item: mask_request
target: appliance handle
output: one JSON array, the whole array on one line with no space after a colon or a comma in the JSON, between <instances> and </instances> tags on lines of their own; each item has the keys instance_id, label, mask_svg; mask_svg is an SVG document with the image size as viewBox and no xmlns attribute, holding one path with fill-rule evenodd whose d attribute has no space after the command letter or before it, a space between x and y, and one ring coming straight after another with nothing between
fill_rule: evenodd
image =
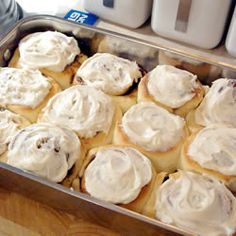
<instances>
[{"instance_id":1,"label":"appliance handle","mask_svg":"<svg viewBox=\"0 0 236 236\"><path fill-rule=\"evenodd\" d=\"M114 8L114 1L116 0L103 0L103 6L110 8Z\"/></svg>"},{"instance_id":2,"label":"appliance handle","mask_svg":"<svg viewBox=\"0 0 236 236\"><path fill-rule=\"evenodd\" d=\"M179 0L179 2L177 14L175 25L175 30L181 32L185 33L187 30L189 19L190 13L192 2L192 0Z\"/></svg>"}]
</instances>

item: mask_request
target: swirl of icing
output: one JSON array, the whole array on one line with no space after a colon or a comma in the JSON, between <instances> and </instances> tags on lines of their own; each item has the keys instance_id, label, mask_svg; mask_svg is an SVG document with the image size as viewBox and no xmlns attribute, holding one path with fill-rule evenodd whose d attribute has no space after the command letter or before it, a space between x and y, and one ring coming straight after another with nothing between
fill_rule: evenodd
<instances>
[{"instance_id":1,"label":"swirl of icing","mask_svg":"<svg viewBox=\"0 0 236 236\"><path fill-rule=\"evenodd\" d=\"M188 149L188 156L193 160L197 162L202 167L214 170L226 175L236 175L236 128L229 126L217 124L211 125L201 130L196 136L193 141L190 145Z\"/></svg>"},{"instance_id":2,"label":"swirl of icing","mask_svg":"<svg viewBox=\"0 0 236 236\"><path fill-rule=\"evenodd\" d=\"M39 71L35 71L26 69L4 68L0 68L0 103L6 105L20 105L29 107L33 109L37 107L44 99L48 94L50 90L51 85L47 78L42 75Z\"/></svg>"},{"instance_id":3,"label":"swirl of icing","mask_svg":"<svg viewBox=\"0 0 236 236\"><path fill-rule=\"evenodd\" d=\"M122 95L131 87L133 83L138 81L138 79L142 77L142 74L139 67L136 62L134 62L112 55L108 53L98 53L84 62L75 75L80 79L82 79L85 84L89 85L101 90L106 93L110 95Z\"/></svg>"},{"instance_id":4,"label":"swirl of icing","mask_svg":"<svg viewBox=\"0 0 236 236\"><path fill-rule=\"evenodd\" d=\"M210 88L199 107L196 109L195 116L196 123L205 126L209 125L213 123L226 123L231 125L236 126L236 81L233 79L222 79L215 80Z\"/></svg>"},{"instance_id":5,"label":"swirl of icing","mask_svg":"<svg viewBox=\"0 0 236 236\"><path fill-rule=\"evenodd\" d=\"M70 169L80 156L80 141L74 132L68 129L58 127L50 124L44 123L34 124L23 129L18 132L9 145L9 149L7 155L8 160L8 164L33 173L54 182L61 182L66 176L69 169Z\"/></svg>"},{"instance_id":6,"label":"swirl of icing","mask_svg":"<svg viewBox=\"0 0 236 236\"><path fill-rule=\"evenodd\" d=\"M73 62L76 56L80 54L80 49L78 46L77 42L73 37L69 37L62 33L50 31L40 32L31 34L25 37L20 41L19 46L20 57L19 64L23 67L34 69L39 69L46 68L52 71L57 72L62 72L65 68L65 67Z\"/></svg>"},{"instance_id":7,"label":"swirl of icing","mask_svg":"<svg viewBox=\"0 0 236 236\"><path fill-rule=\"evenodd\" d=\"M124 131L129 138L133 143L137 144L142 147L148 151L159 151L164 152L168 150L173 147L180 141L184 134L184 129L185 123L184 119L176 115L170 113L164 109L158 106L152 102L142 102L131 107L125 114L122 119L122 126Z\"/></svg>"},{"instance_id":8,"label":"swirl of icing","mask_svg":"<svg viewBox=\"0 0 236 236\"><path fill-rule=\"evenodd\" d=\"M59 93L49 100L47 106L43 109L43 113L40 121L46 122L53 123L60 126L65 126L71 129L77 133L81 138L90 138L95 136L99 132L108 133L111 125L115 108L110 97L101 91L89 86L82 86L78 85L67 89L60 93Z\"/></svg>"},{"instance_id":9,"label":"swirl of icing","mask_svg":"<svg viewBox=\"0 0 236 236\"><path fill-rule=\"evenodd\" d=\"M230 191L220 182L208 177L189 172L181 172L181 176L177 179L171 178L161 185L157 192L156 207L156 218L161 220L163 222L174 225L183 229L195 232L199 235L212 236L232 235L236 228L236 199Z\"/></svg>"},{"instance_id":10,"label":"swirl of icing","mask_svg":"<svg viewBox=\"0 0 236 236\"><path fill-rule=\"evenodd\" d=\"M19 115L9 111L3 108L0 108L0 155L2 155L7 149L8 145L17 132L21 129L31 124L30 123L30 122L23 117Z\"/></svg>"},{"instance_id":11,"label":"swirl of icing","mask_svg":"<svg viewBox=\"0 0 236 236\"><path fill-rule=\"evenodd\" d=\"M148 80L147 87L149 92L154 98L156 100L163 104L168 106L172 108L176 108L180 107L192 99L195 95L195 89L199 86L197 82L197 76L187 71L178 69L172 66L168 65L158 65L155 69L148 73Z\"/></svg>"},{"instance_id":12,"label":"swirl of icing","mask_svg":"<svg viewBox=\"0 0 236 236\"><path fill-rule=\"evenodd\" d=\"M84 178L85 176L85 186L88 193L92 196L102 200L110 202L116 204L126 204L131 202L136 199L140 192L143 187L151 181L152 175L151 163L146 157L136 150L132 148L126 148L113 147L106 149L97 151L95 158L89 165L85 171Z\"/></svg>"}]
</instances>

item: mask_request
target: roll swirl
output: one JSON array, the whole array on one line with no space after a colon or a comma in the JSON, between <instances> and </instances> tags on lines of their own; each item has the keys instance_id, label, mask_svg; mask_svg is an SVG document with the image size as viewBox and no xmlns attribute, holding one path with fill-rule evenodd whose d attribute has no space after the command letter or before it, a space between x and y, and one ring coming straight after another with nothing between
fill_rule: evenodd
<instances>
[{"instance_id":1,"label":"roll swirl","mask_svg":"<svg viewBox=\"0 0 236 236\"><path fill-rule=\"evenodd\" d=\"M115 110L115 108L110 97L101 91L89 86L83 86L77 85L65 90L51 98L40 116L39 120L42 122L47 122L55 124L61 126L65 126L71 129L77 133L81 138L91 138L95 136L98 132L108 133L111 126L112 121Z\"/></svg>"},{"instance_id":2,"label":"roll swirl","mask_svg":"<svg viewBox=\"0 0 236 236\"><path fill-rule=\"evenodd\" d=\"M39 69L47 68L48 69L55 72L60 72L64 71L65 67L73 62L76 56L80 54L80 49L78 46L77 42L73 37L69 37L62 33L50 31L44 32L39 32L31 34L25 37L20 41L19 46L20 57L19 62L20 66L24 68Z\"/></svg>"},{"instance_id":3,"label":"roll swirl","mask_svg":"<svg viewBox=\"0 0 236 236\"><path fill-rule=\"evenodd\" d=\"M80 141L76 134L70 130L45 123L39 124L34 124L23 129L18 132L9 145L9 149L7 155L8 160L8 164L33 173L48 179L54 182L61 182L66 176L68 171L80 157Z\"/></svg>"},{"instance_id":4,"label":"roll swirl","mask_svg":"<svg viewBox=\"0 0 236 236\"><path fill-rule=\"evenodd\" d=\"M190 172L180 172L178 177L173 176L161 185L157 192L156 205L156 218L166 223L171 224L186 230L194 232L199 235L210 236L233 235L236 229L236 199L230 191L220 182L211 178Z\"/></svg>"}]
</instances>

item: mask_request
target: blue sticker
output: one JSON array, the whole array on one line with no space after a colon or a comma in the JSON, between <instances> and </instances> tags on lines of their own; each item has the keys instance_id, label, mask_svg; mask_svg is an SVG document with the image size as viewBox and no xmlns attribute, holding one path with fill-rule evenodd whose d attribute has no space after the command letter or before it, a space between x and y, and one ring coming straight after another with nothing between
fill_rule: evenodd
<instances>
[{"instance_id":1,"label":"blue sticker","mask_svg":"<svg viewBox=\"0 0 236 236\"><path fill-rule=\"evenodd\" d=\"M81 24L94 25L96 22L98 18L97 16L91 13L88 13L76 10L70 10L65 16L64 18L70 21L76 22Z\"/></svg>"}]
</instances>

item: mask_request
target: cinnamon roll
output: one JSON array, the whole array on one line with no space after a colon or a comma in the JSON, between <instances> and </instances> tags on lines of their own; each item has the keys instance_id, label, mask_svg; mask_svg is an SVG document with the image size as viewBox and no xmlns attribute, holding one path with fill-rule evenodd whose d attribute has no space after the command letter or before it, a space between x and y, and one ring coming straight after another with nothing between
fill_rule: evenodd
<instances>
[{"instance_id":1,"label":"cinnamon roll","mask_svg":"<svg viewBox=\"0 0 236 236\"><path fill-rule=\"evenodd\" d=\"M94 197L108 202L113 203L146 215L151 215L153 210L150 211L149 201L153 194L155 199L155 191L153 191L163 180L165 174L157 176L157 175L148 158L147 158L137 150L127 146L109 145L102 147L91 149L86 157L81 173L82 179L81 188L82 192L85 192Z\"/></svg>"},{"instance_id":2,"label":"cinnamon roll","mask_svg":"<svg viewBox=\"0 0 236 236\"><path fill-rule=\"evenodd\" d=\"M183 118L173 114L151 102L142 102L131 107L124 115L121 121L117 122L114 133L113 141L115 144L130 145L137 148L139 150L152 160L153 164L157 171L172 171L176 170L181 147L184 139L187 134L187 130L185 126L185 122Z\"/></svg>"},{"instance_id":3,"label":"cinnamon roll","mask_svg":"<svg viewBox=\"0 0 236 236\"><path fill-rule=\"evenodd\" d=\"M0 68L0 105L7 108L12 111L21 115L30 121L35 122L37 118L38 114L45 105L50 98L60 91L60 87L53 79L43 76L40 72L36 70L22 69L9 68Z\"/></svg>"},{"instance_id":4,"label":"cinnamon roll","mask_svg":"<svg viewBox=\"0 0 236 236\"><path fill-rule=\"evenodd\" d=\"M8 147L9 144L12 139L19 130L31 124L30 123L30 122L23 117L8 110L2 107L0 107L0 160L4 162L6 161L6 154Z\"/></svg>"},{"instance_id":5,"label":"cinnamon roll","mask_svg":"<svg viewBox=\"0 0 236 236\"><path fill-rule=\"evenodd\" d=\"M91 86L101 90L105 93L109 95L113 96L114 101L118 103L125 111L131 106L136 103L136 93L134 96L134 91L131 91L133 87L139 80L142 76L142 72L139 66L134 62L113 55L108 53L98 53L91 57L82 64L82 65L78 70L75 76L74 81L75 84L83 84Z\"/></svg>"},{"instance_id":6,"label":"cinnamon roll","mask_svg":"<svg viewBox=\"0 0 236 236\"><path fill-rule=\"evenodd\" d=\"M216 66L189 58L183 57L183 56L168 52L164 51L159 51L159 65L170 65L183 70L186 70L196 75L200 81L206 84L210 83L214 80L220 77L222 72L222 69Z\"/></svg>"},{"instance_id":7,"label":"cinnamon roll","mask_svg":"<svg viewBox=\"0 0 236 236\"><path fill-rule=\"evenodd\" d=\"M204 94L204 90L201 84L197 79L197 76L187 71L178 69L172 66L166 65L159 65L157 67L142 78L138 88L138 102L143 101L152 101L161 106L169 111L184 117L190 111L197 107L203 98Z\"/></svg>"},{"instance_id":8,"label":"cinnamon roll","mask_svg":"<svg viewBox=\"0 0 236 236\"><path fill-rule=\"evenodd\" d=\"M38 69L45 75L51 77L57 81L63 89L67 88L71 85L74 75L76 71L80 66L87 58L81 51L75 38L66 36L65 34L59 32L48 31L44 32L39 32L28 35L21 40L18 47L15 52L9 64L9 67L26 68L34 69Z\"/></svg>"},{"instance_id":9,"label":"cinnamon roll","mask_svg":"<svg viewBox=\"0 0 236 236\"><path fill-rule=\"evenodd\" d=\"M91 87L85 85L83 86L78 85L67 89L60 93L59 93L52 98L39 116L38 122L46 122L56 124L54 125L64 126L72 130L77 133L77 134L88 149L99 145L111 143L113 132L116 120L121 117L121 111L113 103L111 98L107 95L101 91Z\"/></svg>"},{"instance_id":10,"label":"cinnamon roll","mask_svg":"<svg viewBox=\"0 0 236 236\"><path fill-rule=\"evenodd\" d=\"M219 181L206 176L204 176L190 172L181 171L170 176L169 180L165 181L157 190L156 204L155 208L156 212L156 218L165 223L170 224L202 236L231 236L236 230L236 199L230 191Z\"/></svg>"},{"instance_id":11,"label":"cinnamon roll","mask_svg":"<svg viewBox=\"0 0 236 236\"><path fill-rule=\"evenodd\" d=\"M201 128L215 123L223 123L231 125L236 126L236 81L233 79L229 79L223 78L215 81L213 83L203 100L199 107L194 111L190 112L187 118L187 123L189 128L191 132L195 132Z\"/></svg>"},{"instance_id":12,"label":"cinnamon roll","mask_svg":"<svg viewBox=\"0 0 236 236\"><path fill-rule=\"evenodd\" d=\"M34 124L19 131L10 143L7 155L7 163L18 168L28 171L54 182L60 182L66 178L69 169L76 163L81 166L83 157L81 157L82 149L79 139L74 132L68 129L55 126L51 124L43 123L39 124Z\"/></svg>"},{"instance_id":13,"label":"cinnamon roll","mask_svg":"<svg viewBox=\"0 0 236 236\"><path fill-rule=\"evenodd\" d=\"M183 169L196 171L201 173L205 173L214 176L222 181L232 189L230 190L236 191L236 127L229 126L221 124L214 124L207 127L194 134L188 138L183 146L181 154L181 158L180 167Z\"/></svg>"}]
</instances>

